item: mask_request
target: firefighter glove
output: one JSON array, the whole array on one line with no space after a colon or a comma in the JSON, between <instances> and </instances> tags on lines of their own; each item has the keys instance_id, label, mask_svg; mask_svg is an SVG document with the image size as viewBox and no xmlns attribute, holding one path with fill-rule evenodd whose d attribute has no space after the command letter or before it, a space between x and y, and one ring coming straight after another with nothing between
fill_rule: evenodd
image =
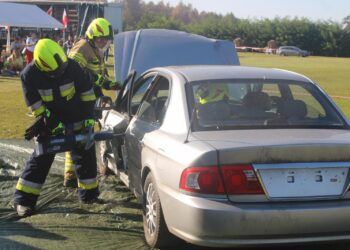
<instances>
[{"instance_id":1,"label":"firefighter glove","mask_svg":"<svg viewBox=\"0 0 350 250\"><path fill-rule=\"evenodd\" d=\"M58 120L58 119L55 115L50 112L50 110L46 109L45 114L45 125L52 135L60 135L64 134L65 128L64 124Z\"/></svg>"},{"instance_id":2,"label":"firefighter glove","mask_svg":"<svg viewBox=\"0 0 350 250\"><path fill-rule=\"evenodd\" d=\"M119 82L117 81L115 81L111 80L110 82L109 80L109 84L108 88L111 90L120 90L121 88L121 86Z\"/></svg>"},{"instance_id":3,"label":"firefighter glove","mask_svg":"<svg viewBox=\"0 0 350 250\"><path fill-rule=\"evenodd\" d=\"M65 127L63 123L61 122L59 122L56 127L52 128L50 132L51 132L52 135L63 135L65 131Z\"/></svg>"},{"instance_id":4,"label":"firefighter glove","mask_svg":"<svg viewBox=\"0 0 350 250\"><path fill-rule=\"evenodd\" d=\"M38 116L34 121L25 131L24 138L29 141L35 137L39 136L39 135L47 133L46 126L44 120L44 116L42 115L40 116Z\"/></svg>"},{"instance_id":5,"label":"firefighter glove","mask_svg":"<svg viewBox=\"0 0 350 250\"><path fill-rule=\"evenodd\" d=\"M100 74L96 74L95 76L94 74L94 81L95 85L98 85L96 86L102 87L103 82L104 84L105 78L104 76Z\"/></svg>"},{"instance_id":6,"label":"firefighter glove","mask_svg":"<svg viewBox=\"0 0 350 250\"><path fill-rule=\"evenodd\" d=\"M91 131L94 127L95 123L95 120L93 119L86 119L85 121L84 119L83 128L83 132L87 133L87 132Z\"/></svg>"}]
</instances>

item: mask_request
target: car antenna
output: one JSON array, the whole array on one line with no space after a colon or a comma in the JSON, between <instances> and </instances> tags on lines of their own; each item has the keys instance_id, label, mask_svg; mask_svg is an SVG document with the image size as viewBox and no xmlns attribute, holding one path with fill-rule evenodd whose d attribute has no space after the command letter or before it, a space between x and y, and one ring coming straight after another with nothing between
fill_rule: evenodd
<instances>
[{"instance_id":1,"label":"car antenna","mask_svg":"<svg viewBox=\"0 0 350 250\"><path fill-rule=\"evenodd\" d=\"M185 144L189 142L188 138L190 133L191 128L194 120L196 109L197 111L197 105L195 102L194 106L193 111L192 109L190 123L187 133L186 138L184 142Z\"/></svg>"}]
</instances>

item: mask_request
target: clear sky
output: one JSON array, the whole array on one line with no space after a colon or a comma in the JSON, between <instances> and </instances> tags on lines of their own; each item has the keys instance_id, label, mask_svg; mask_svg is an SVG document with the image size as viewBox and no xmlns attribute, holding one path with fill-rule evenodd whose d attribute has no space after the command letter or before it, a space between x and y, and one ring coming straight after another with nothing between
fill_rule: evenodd
<instances>
[{"instance_id":1,"label":"clear sky","mask_svg":"<svg viewBox=\"0 0 350 250\"><path fill-rule=\"evenodd\" d=\"M343 18L350 15L350 0L142 0L147 3L153 1L155 4L161 1L170 3L171 6L175 6L181 1L186 4L190 4L199 11L215 12L221 14L225 14L231 12L238 18L267 18L271 19L277 16L280 17L305 17L313 21L322 20L320 21L329 20L338 22L342 22Z\"/></svg>"}]
</instances>

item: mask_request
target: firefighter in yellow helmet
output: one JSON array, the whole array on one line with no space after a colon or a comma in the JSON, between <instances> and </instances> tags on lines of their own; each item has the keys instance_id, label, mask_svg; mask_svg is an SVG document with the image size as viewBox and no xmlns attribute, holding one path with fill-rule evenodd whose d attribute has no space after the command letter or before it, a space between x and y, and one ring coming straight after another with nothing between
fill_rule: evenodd
<instances>
[{"instance_id":1,"label":"firefighter in yellow helmet","mask_svg":"<svg viewBox=\"0 0 350 250\"><path fill-rule=\"evenodd\" d=\"M85 37L76 42L70 51L68 57L76 61L87 74L89 74L94 84L94 90L97 97L102 96L102 88L108 90L117 90L121 88L120 84L116 80L108 79L107 70L104 60L104 53L109 47L113 39L113 32L111 24L105 18L97 18L92 21L86 30ZM64 177L64 186L71 187L76 186L76 179L74 171L74 166L76 165L72 160L68 151L66 154Z\"/></svg>"},{"instance_id":2,"label":"firefighter in yellow helmet","mask_svg":"<svg viewBox=\"0 0 350 250\"><path fill-rule=\"evenodd\" d=\"M204 104L216 102L224 100L227 100L229 96L229 90L227 85L219 83L219 84L213 84L206 83L199 87L195 93L199 103L204 105Z\"/></svg>"},{"instance_id":3,"label":"firefighter in yellow helmet","mask_svg":"<svg viewBox=\"0 0 350 250\"><path fill-rule=\"evenodd\" d=\"M94 83L94 88L96 96L102 96L102 88L108 90L116 90L120 89L120 84L114 80L108 79L107 74L107 70L103 59L104 53L110 45L113 39L113 34L112 27L106 19L102 18L97 18L90 23L85 34L85 38L81 39L75 43L73 47L70 51L68 57L78 62L82 69L91 76Z\"/></svg>"},{"instance_id":4,"label":"firefighter in yellow helmet","mask_svg":"<svg viewBox=\"0 0 350 250\"><path fill-rule=\"evenodd\" d=\"M195 96L198 101L198 110L197 114L200 119L209 120L220 120L229 118L230 114L230 108L228 104L229 96L229 89L227 84L219 83L204 83L199 86L195 93Z\"/></svg>"},{"instance_id":5,"label":"firefighter in yellow helmet","mask_svg":"<svg viewBox=\"0 0 350 250\"><path fill-rule=\"evenodd\" d=\"M80 67L74 60L67 58L62 48L55 42L49 39L42 39L38 41L34 50L34 60L29 64L25 68L21 73L21 78L24 97L26 103L36 118L34 122L25 132L25 139L30 140L36 136L38 140L50 135L60 135L78 133L82 133L89 130L94 123L93 114L93 110L96 97L93 90L93 86ZM41 190L55 156L55 154L38 155L34 152L26 163L25 167L17 183L14 195L14 205L18 215L22 217L31 215L35 210L35 206ZM90 203L96 201L99 194L96 176L96 158L94 146L87 150L82 146L72 149L72 156L79 166L75 169L78 179L78 191L80 200L85 203Z\"/></svg>"}]
</instances>

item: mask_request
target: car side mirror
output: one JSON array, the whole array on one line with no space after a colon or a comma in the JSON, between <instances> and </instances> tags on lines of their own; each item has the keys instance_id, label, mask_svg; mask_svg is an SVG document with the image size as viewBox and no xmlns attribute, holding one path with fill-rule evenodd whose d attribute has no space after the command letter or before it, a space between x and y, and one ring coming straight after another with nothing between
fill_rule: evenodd
<instances>
[{"instance_id":1,"label":"car side mirror","mask_svg":"<svg viewBox=\"0 0 350 250\"><path fill-rule=\"evenodd\" d=\"M107 96L100 96L102 97L98 97L95 103L94 110L96 111L100 111L114 109L115 105L114 105L112 100L111 97Z\"/></svg>"}]
</instances>

